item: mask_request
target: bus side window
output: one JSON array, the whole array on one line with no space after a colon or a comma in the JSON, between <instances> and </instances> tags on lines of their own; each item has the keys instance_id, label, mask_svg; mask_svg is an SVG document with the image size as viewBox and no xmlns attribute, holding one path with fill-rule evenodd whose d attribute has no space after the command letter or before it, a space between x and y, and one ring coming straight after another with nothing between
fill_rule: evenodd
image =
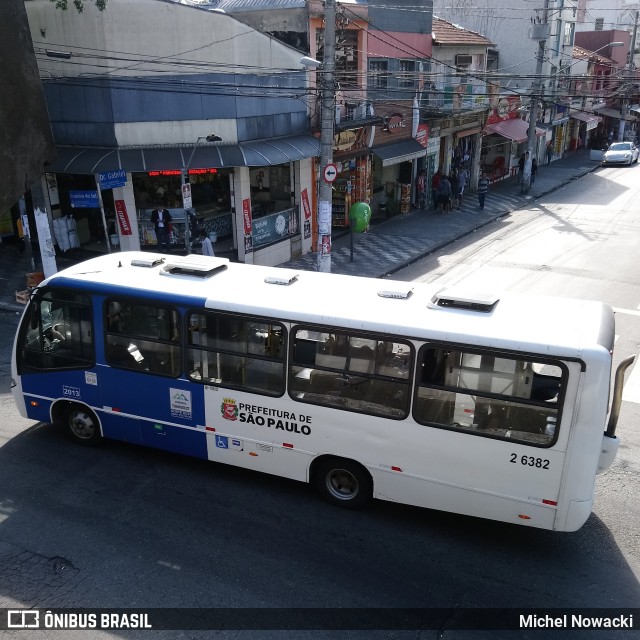
<instances>
[{"instance_id":1,"label":"bus side window","mask_svg":"<svg viewBox=\"0 0 640 640\"><path fill-rule=\"evenodd\" d=\"M554 434L548 425L557 424L558 416L557 404L562 385L563 368L555 364L539 363L524 357L507 356L489 351L451 351L426 346L420 351L422 372L416 395L414 415L418 422L436 425L536 444L551 444Z\"/></svg>"}]
</instances>

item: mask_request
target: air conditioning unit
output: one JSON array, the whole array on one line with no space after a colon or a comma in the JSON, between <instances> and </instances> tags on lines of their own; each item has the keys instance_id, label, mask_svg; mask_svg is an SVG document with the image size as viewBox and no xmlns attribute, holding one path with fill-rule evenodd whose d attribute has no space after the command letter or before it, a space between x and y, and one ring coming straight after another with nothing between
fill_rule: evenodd
<instances>
[{"instance_id":1,"label":"air conditioning unit","mask_svg":"<svg viewBox=\"0 0 640 640\"><path fill-rule=\"evenodd\" d=\"M456 55L455 58L455 65L458 66L469 66L472 64L473 60L472 55Z\"/></svg>"}]
</instances>

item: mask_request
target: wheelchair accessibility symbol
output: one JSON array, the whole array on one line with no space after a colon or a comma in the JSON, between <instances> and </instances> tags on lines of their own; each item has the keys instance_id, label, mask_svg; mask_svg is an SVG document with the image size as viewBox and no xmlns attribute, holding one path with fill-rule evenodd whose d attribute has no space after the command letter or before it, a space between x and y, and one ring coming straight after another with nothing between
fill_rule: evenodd
<instances>
[{"instance_id":1,"label":"wheelchair accessibility symbol","mask_svg":"<svg viewBox=\"0 0 640 640\"><path fill-rule=\"evenodd\" d=\"M228 437L219 435L216 435L216 447L218 448L227 449L229 448Z\"/></svg>"}]
</instances>

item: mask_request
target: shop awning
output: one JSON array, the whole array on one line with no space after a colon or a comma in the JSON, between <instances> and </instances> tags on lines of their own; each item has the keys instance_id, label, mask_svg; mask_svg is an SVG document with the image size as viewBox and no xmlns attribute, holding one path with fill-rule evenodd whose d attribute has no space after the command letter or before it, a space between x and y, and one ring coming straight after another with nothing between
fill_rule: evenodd
<instances>
[{"instance_id":1,"label":"shop awning","mask_svg":"<svg viewBox=\"0 0 640 640\"><path fill-rule=\"evenodd\" d=\"M283 138L220 146L203 144L187 147L182 146L168 147L108 148L57 146L57 160L46 170L57 173L92 174L122 169L128 172L144 172L166 170L179 170L188 165L190 169L203 168L229 168L241 166L265 166L282 164L320 155L320 140L308 134Z\"/></svg>"},{"instance_id":2,"label":"shop awning","mask_svg":"<svg viewBox=\"0 0 640 640\"><path fill-rule=\"evenodd\" d=\"M528 139L528 131L529 123L518 118L513 118L488 125L485 128L485 133L494 133L515 141L519 143L524 142ZM545 135L545 130L536 126L536 135L539 136Z\"/></svg>"},{"instance_id":3,"label":"shop awning","mask_svg":"<svg viewBox=\"0 0 640 640\"><path fill-rule=\"evenodd\" d=\"M397 164L403 162L409 161L426 155L426 148L424 147L414 139L410 139L401 142L372 148L372 153L382 160L383 167Z\"/></svg>"},{"instance_id":4,"label":"shop awning","mask_svg":"<svg viewBox=\"0 0 640 640\"><path fill-rule=\"evenodd\" d=\"M609 117L619 119L623 119L622 113L618 110L607 107L597 107L597 106L592 109L597 110L598 114ZM632 114L628 114L625 119L631 121L636 121L636 116Z\"/></svg>"},{"instance_id":5,"label":"shop awning","mask_svg":"<svg viewBox=\"0 0 640 640\"><path fill-rule=\"evenodd\" d=\"M583 122L590 123L594 122L597 123L601 121L601 118L597 115L587 113L578 111L570 113L570 118L572 118Z\"/></svg>"},{"instance_id":6,"label":"shop awning","mask_svg":"<svg viewBox=\"0 0 640 640\"><path fill-rule=\"evenodd\" d=\"M570 118L577 120L586 124L586 130L589 131L597 127L598 123L602 121L602 118L596 115L578 111L570 113Z\"/></svg>"}]
</instances>

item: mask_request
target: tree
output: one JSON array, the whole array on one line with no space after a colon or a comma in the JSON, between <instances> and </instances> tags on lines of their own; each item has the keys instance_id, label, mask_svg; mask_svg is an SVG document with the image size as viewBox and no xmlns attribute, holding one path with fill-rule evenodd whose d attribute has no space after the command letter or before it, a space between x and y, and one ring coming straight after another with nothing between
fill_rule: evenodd
<instances>
[{"instance_id":1,"label":"tree","mask_svg":"<svg viewBox=\"0 0 640 640\"><path fill-rule=\"evenodd\" d=\"M63 10L67 10L68 6L68 0L49 0L56 3L56 8ZM74 5L79 13L82 13L84 10L85 0L72 0ZM104 11L108 0L94 0L96 6L100 11Z\"/></svg>"}]
</instances>

